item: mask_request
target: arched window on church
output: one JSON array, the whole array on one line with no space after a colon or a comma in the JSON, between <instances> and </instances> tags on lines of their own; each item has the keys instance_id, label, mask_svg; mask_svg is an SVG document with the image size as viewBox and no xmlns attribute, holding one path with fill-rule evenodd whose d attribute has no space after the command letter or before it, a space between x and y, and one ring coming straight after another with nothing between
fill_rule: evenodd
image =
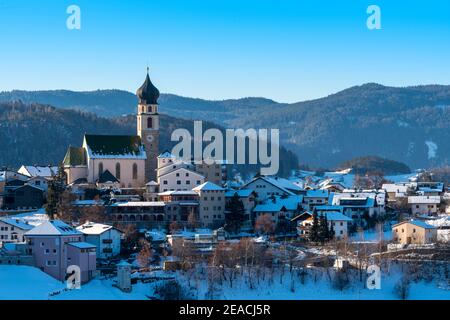
<instances>
[{"instance_id":1,"label":"arched window on church","mask_svg":"<svg viewBox=\"0 0 450 320\"><path fill-rule=\"evenodd\" d=\"M100 176L103 172L103 164L101 161L98 165L98 175Z\"/></svg>"},{"instance_id":2,"label":"arched window on church","mask_svg":"<svg viewBox=\"0 0 450 320\"><path fill-rule=\"evenodd\" d=\"M133 163L132 170L132 176L135 181L138 177L138 167L136 163Z\"/></svg>"},{"instance_id":3,"label":"arched window on church","mask_svg":"<svg viewBox=\"0 0 450 320\"><path fill-rule=\"evenodd\" d=\"M154 118L151 117L147 118L147 128L153 128L153 119Z\"/></svg>"},{"instance_id":4,"label":"arched window on church","mask_svg":"<svg viewBox=\"0 0 450 320\"><path fill-rule=\"evenodd\" d=\"M115 170L116 168L116 173L115 175L118 180L120 180L120 176L121 172L120 163L116 163L116 167Z\"/></svg>"}]
</instances>

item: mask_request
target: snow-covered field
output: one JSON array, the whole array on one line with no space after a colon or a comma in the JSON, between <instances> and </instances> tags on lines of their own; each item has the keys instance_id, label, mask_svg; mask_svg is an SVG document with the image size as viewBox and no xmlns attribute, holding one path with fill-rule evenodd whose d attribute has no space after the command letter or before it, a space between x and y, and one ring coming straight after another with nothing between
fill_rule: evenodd
<instances>
[{"instance_id":1,"label":"snow-covered field","mask_svg":"<svg viewBox=\"0 0 450 320\"><path fill-rule=\"evenodd\" d=\"M398 299L393 289L402 274L392 271L390 275L381 275L381 290L371 290L364 288L363 283L357 282L343 291L334 289L326 273L309 274L302 285L299 274L286 272L282 278L278 273L271 278L267 277L259 282L253 278L253 289L249 289L247 278L235 279L232 289L227 281L215 289L215 298L226 299L261 299L290 300L365 299ZM59 295L49 296L50 293L64 289L65 285L33 267L2 265L0 269L0 300L26 299L37 300L45 300L49 299L56 300L141 300L153 295L154 284L149 283L145 284L141 283L134 285L132 293L125 293L112 286L112 280L94 280L83 286L79 290L63 291ZM450 299L450 291L437 281L412 283L410 289L409 299ZM207 281L198 281L191 281L198 289L197 297L201 299L205 297L208 287ZM187 285L187 278L178 274L181 283Z\"/></svg>"}]
</instances>

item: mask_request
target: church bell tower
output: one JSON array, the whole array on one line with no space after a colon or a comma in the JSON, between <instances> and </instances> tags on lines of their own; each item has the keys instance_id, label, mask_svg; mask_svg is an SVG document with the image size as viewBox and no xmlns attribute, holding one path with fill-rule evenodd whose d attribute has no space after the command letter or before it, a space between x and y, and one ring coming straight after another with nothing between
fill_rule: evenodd
<instances>
[{"instance_id":1,"label":"church bell tower","mask_svg":"<svg viewBox=\"0 0 450 320\"><path fill-rule=\"evenodd\" d=\"M156 181L156 177L157 159L159 151L159 122L158 105L157 101L160 95L159 91L152 83L149 77L149 71L147 67L147 76L142 86L137 91L138 102L137 123L137 133L145 147L147 158L145 164L145 182Z\"/></svg>"}]
</instances>

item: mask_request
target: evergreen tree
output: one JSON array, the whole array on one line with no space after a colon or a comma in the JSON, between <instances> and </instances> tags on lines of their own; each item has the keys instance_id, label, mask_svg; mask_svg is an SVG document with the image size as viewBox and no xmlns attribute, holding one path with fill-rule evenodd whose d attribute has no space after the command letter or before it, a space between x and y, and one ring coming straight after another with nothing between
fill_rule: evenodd
<instances>
[{"instance_id":1,"label":"evergreen tree","mask_svg":"<svg viewBox=\"0 0 450 320\"><path fill-rule=\"evenodd\" d=\"M332 240L334 238L335 234L335 232L333 222L330 224L329 235L329 240Z\"/></svg>"},{"instance_id":2,"label":"evergreen tree","mask_svg":"<svg viewBox=\"0 0 450 320\"><path fill-rule=\"evenodd\" d=\"M235 233L239 232L241 227L244 220L245 212L245 208L243 203L240 199L237 193L235 193L229 202L228 201L225 207L226 212L225 215L225 228L228 232Z\"/></svg>"},{"instance_id":3,"label":"evergreen tree","mask_svg":"<svg viewBox=\"0 0 450 320\"><path fill-rule=\"evenodd\" d=\"M319 221L318 216L316 212L314 212L313 215L313 223L310 229L309 240L312 242L318 242L319 240Z\"/></svg>"},{"instance_id":4,"label":"evergreen tree","mask_svg":"<svg viewBox=\"0 0 450 320\"><path fill-rule=\"evenodd\" d=\"M319 240L323 245L326 240L327 240L329 232L327 223L327 219L325 214L321 214L319 218L319 227L318 236Z\"/></svg>"},{"instance_id":5,"label":"evergreen tree","mask_svg":"<svg viewBox=\"0 0 450 320\"><path fill-rule=\"evenodd\" d=\"M65 173L61 163L58 169L57 174L52 177L48 184L47 199L45 207L46 212L50 219L52 220L56 218L63 205L63 194L65 190L66 180Z\"/></svg>"}]
</instances>

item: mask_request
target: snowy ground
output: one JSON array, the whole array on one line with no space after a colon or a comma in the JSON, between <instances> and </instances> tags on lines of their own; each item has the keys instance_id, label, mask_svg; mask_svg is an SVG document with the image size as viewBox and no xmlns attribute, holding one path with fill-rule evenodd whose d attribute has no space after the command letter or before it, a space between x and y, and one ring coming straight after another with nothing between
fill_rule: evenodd
<instances>
[{"instance_id":1,"label":"snowy ground","mask_svg":"<svg viewBox=\"0 0 450 320\"><path fill-rule=\"evenodd\" d=\"M389 275L382 275L381 290L371 290L365 289L363 283L357 282L351 287L341 291L334 289L326 273L311 274L306 277L303 285L296 274L290 275L289 272L285 272L282 281L280 275L275 275L270 281L267 276L264 281L260 280L259 285L254 278L254 288L250 289L246 280L235 281L232 289L226 281L216 291L216 298L227 299L274 299L279 300L283 299L290 300L365 299L398 299L393 288L400 277L400 273L393 272ZM0 270L0 300L26 299L39 300L75 300L79 299L86 300L141 300L153 295L153 284L149 283L145 284L141 283L134 285L131 293L125 293L112 286L112 280L94 280L77 290L66 291L49 298L49 293L64 289L65 285L35 268L26 266L7 266L1 265ZM428 283L422 282L411 284L409 299L450 299L450 291L435 280ZM204 298L208 287L207 281L193 281L198 289L198 298ZM180 283L187 284L187 280L179 274Z\"/></svg>"}]
</instances>

